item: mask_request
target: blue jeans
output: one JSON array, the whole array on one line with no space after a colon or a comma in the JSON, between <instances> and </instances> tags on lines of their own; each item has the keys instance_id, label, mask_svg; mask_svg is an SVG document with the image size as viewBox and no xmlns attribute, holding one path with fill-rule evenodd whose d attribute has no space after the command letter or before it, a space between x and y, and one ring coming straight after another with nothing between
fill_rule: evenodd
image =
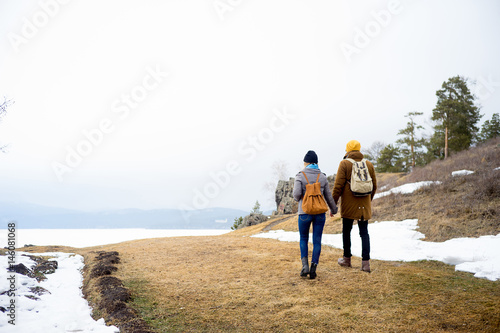
<instances>
[{"instance_id":1,"label":"blue jeans","mask_svg":"<svg viewBox=\"0 0 500 333\"><path fill-rule=\"evenodd\" d=\"M300 214L298 220L298 224L300 236L300 246L301 258L308 257L308 249L309 231L312 223L313 229L313 247L312 262L318 264L321 251L321 243L322 235L326 217L325 213L322 214L313 215L305 214Z\"/></svg>"},{"instance_id":2,"label":"blue jeans","mask_svg":"<svg viewBox=\"0 0 500 333\"><path fill-rule=\"evenodd\" d=\"M362 260L370 260L370 240L368 232L368 221L358 221L359 233L361 238L362 244ZM352 257L351 248L351 232L353 225L354 220L352 219L342 218L343 222L343 239L344 257Z\"/></svg>"}]
</instances>

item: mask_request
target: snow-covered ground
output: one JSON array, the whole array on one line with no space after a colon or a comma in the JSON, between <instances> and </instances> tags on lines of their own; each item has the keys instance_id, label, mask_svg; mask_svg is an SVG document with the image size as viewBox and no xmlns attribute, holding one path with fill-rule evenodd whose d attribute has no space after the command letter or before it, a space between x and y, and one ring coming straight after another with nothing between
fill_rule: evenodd
<instances>
[{"instance_id":1,"label":"snow-covered ground","mask_svg":"<svg viewBox=\"0 0 500 333\"><path fill-rule=\"evenodd\" d=\"M191 236L204 236L219 235L230 232L232 230L210 229L140 229L135 229L17 229L16 234L17 239L16 243L22 246L27 244L38 245L60 245L80 248L101 245L112 244L132 240L151 238ZM7 238L7 229L0 229L0 246L4 248Z\"/></svg>"},{"instance_id":2,"label":"snow-covered ground","mask_svg":"<svg viewBox=\"0 0 500 333\"><path fill-rule=\"evenodd\" d=\"M6 256L0 256L0 270L2 274L0 281L0 293L10 290L10 281L6 278L14 276L16 288L14 298L7 294L0 295L0 305L7 309L12 299L15 299L15 326L9 323L11 319L8 315L10 311L4 313L0 312L0 332L5 333L42 333L75 332L111 333L120 331L114 326L106 326L103 319L96 321L91 318L91 310L81 291L82 279L81 270L84 265L82 256L65 253L45 253L41 254L25 253L32 255L54 256L58 263L58 267L54 273L46 275L47 279L40 282L21 274L7 272L8 260ZM30 258L23 256L21 251L16 254L16 263L23 263L27 268L36 264ZM49 292L38 296L30 288L41 287ZM34 297L40 300L31 299Z\"/></svg>"},{"instance_id":3,"label":"snow-covered ground","mask_svg":"<svg viewBox=\"0 0 500 333\"><path fill-rule=\"evenodd\" d=\"M456 270L474 273L474 276L491 280L500 280L500 233L496 236L484 236L477 238L457 238L440 243L421 241L425 236L417 230L417 220L413 219L399 222L394 221L369 223L369 231L371 243L371 259L397 261L435 260L456 266ZM257 234L251 237L279 239L280 241L299 242L300 236L298 232L288 232L280 230ZM342 249L342 234L323 234L322 244ZM351 235L352 243L352 251L354 255L361 256L361 242L355 226Z\"/></svg>"},{"instance_id":4,"label":"snow-covered ground","mask_svg":"<svg viewBox=\"0 0 500 333\"><path fill-rule=\"evenodd\" d=\"M0 306L8 309L11 299L15 299L15 326L9 324L8 312L4 313L0 312L0 333L54 333L58 332L105 333L119 332L115 326L106 326L103 319L96 321L91 318L91 310L81 291L82 280L83 256L65 253L30 253L16 252L16 264L22 263L29 268L36 263L22 254L52 256L59 263L55 273L46 275L47 280L39 282L32 278L16 273L7 272L8 262L7 256L0 256L0 294ZM75 247L83 247L108 244L137 239L166 237L219 235L230 231L228 230L167 230L145 229L16 229L17 244L54 245L63 245ZM15 298L11 297L7 292L10 288L10 281L6 278L15 275ZM0 230L0 246L5 247L7 239L7 229ZM50 292L37 296L30 288L41 287ZM40 298L35 301L34 297Z\"/></svg>"},{"instance_id":5,"label":"snow-covered ground","mask_svg":"<svg viewBox=\"0 0 500 333\"><path fill-rule=\"evenodd\" d=\"M387 191L376 193L374 199L386 196L393 193L396 194L407 194L412 193L418 189L422 187L431 185L436 184L441 184L441 181L419 181L421 182L410 183L395 187ZM474 173L474 171L468 170L458 170L451 173L452 177L459 176L464 176L469 175ZM381 192L382 191L386 189L387 185L380 188ZM500 167L498 167L493 170L500 170Z\"/></svg>"},{"instance_id":6,"label":"snow-covered ground","mask_svg":"<svg viewBox=\"0 0 500 333\"><path fill-rule=\"evenodd\" d=\"M427 186L434 184L440 184L440 182L438 181L420 181L422 182L410 183L406 184L396 187L384 192L378 193L375 194L374 199L380 198L393 193L398 194L407 194L412 193L416 190L422 187Z\"/></svg>"},{"instance_id":7,"label":"snow-covered ground","mask_svg":"<svg viewBox=\"0 0 500 333\"><path fill-rule=\"evenodd\" d=\"M457 170L459 171L454 171L452 172L452 176L462 176L469 175L474 173L474 171L468 170Z\"/></svg>"},{"instance_id":8,"label":"snow-covered ground","mask_svg":"<svg viewBox=\"0 0 500 333\"><path fill-rule=\"evenodd\" d=\"M436 260L455 266L456 270L474 273L474 276L495 281L500 279L500 234L493 236L484 236L477 238L462 238L452 239L441 243L431 242L425 242L420 240L426 236L418 231L417 219L398 221L376 222L369 225L369 229L371 244L371 258L376 259L394 261ZM441 183L430 181L424 181L403 185L375 195L374 199L394 193L411 193L423 186ZM285 241L299 242L300 236L298 232L288 232L280 230L257 234L251 237L270 238ZM342 249L342 234L323 234L322 244ZM354 254L361 255L361 241L354 229L351 235L352 243L351 247ZM467 170L461 170L452 172L452 176L461 176L473 173Z\"/></svg>"}]
</instances>

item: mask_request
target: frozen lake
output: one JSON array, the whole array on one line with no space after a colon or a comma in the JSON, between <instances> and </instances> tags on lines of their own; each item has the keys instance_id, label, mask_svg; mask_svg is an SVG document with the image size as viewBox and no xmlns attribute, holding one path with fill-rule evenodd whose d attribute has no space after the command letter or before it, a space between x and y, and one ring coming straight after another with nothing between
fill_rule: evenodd
<instances>
[{"instance_id":1,"label":"frozen lake","mask_svg":"<svg viewBox=\"0 0 500 333\"><path fill-rule=\"evenodd\" d=\"M221 235L229 232L232 230L209 229L142 229L139 228L135 229L16 229L16 247L21 247L28 244L37 245L53 245L68 246L80 248L101 245L112 244L132 240L152 238L192 236L208 236ZM7 243L7 227L0 230L0 247L5 247Z\"/></svg>"}]
</instances>

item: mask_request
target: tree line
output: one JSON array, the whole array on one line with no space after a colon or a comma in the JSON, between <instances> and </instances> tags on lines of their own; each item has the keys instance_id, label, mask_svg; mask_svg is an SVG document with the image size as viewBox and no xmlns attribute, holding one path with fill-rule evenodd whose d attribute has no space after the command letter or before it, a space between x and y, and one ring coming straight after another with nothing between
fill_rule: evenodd
<instances>
[{"instance_id":1,"label":"tree line","mask_svg":"<svg viewBox=\"0 0 500 333\"><path fill-rule=\"evenodd\" d=\"M434 125L432 134L425 138L420 132L425 128L417 122L418 118L424 114L420 112L410 112L405 115L408 120L406 127L398 131L399 139L393 144L386 145L379 141L374 142L371 147L363 152L366 158L374 162L377 172L409 172L416 166L423 166L436 159L445 159L451 154L464 150L478 143L500 136L500 121L498 113L494 113L491 120L486 120L480 130L477 125L483 115L480 114L480 108L474 95L468 87L468 79L461 76L455 76L442 83L442 87L436 92L437 102L431 117Z\"/></svg>"}]
</instances>

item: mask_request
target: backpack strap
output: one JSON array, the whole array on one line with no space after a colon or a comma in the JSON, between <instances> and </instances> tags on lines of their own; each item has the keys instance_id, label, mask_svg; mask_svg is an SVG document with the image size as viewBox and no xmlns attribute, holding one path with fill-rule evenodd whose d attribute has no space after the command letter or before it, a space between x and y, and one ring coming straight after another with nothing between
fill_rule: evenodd
<instances>
[{"instance_id":1,"label":"backpack strap","mask_svg":"<svg viewBox=\"0 0 500 333\"><path fill-rule=\"evenodd\" d=\"M305 173L303 172L302 172L306 180L307 184L309 184L308 178L307 177Z\"/></svg>"},{"instance_id":2,"label":"backpack strap","mask_svg":"<svg viewBox=\"0 0 500 333\"><path fill-rule=\"evenodd\" d=\"M304 176L306 179L307 184L311 184L309 182L309 178L308 180L307 177L304 171L301 171ZM316 177L316 184L319 180L319 176L321 176L321 173L318 173L318 177Z\"/></svg>"},{"instance_id":3,"label":"backpack strap","mask_svg":"<svg viewBox=\"0 0 500 333\"><path fill-rule=\"evenodd\" d=\"M310 184L306 175L304 172L302 172L306 180L307 184ZM317 177L316 182L320 181L319 180L319 178L321 174L320 172Z\"/></svg>"},{"instance_id":4,"label":"backpack strap","mask_svg":"<svg viewBox=\"0 0 500 333\"><path fill-rule=\"evenodd\" d=\"M353 164L353 166L354 168L354 164L357 162L353 159L351 158L347 158L344 160L347 160ZM350 184L351 184L350 178L348 181L346 178L346 182Z\"/></svg>"},{"instance_id":5,"label":"backpack strap","mask_svg":"<svg viewBox=\"0 0 500 333\"><path fill-rule=\"evenodd\" d=\"M346 160L347 160L354 164L355 163L364 162L368 161L364 158L360 161L358 162L351 158L346 158Z\"/></svg>"}]
</instances>

